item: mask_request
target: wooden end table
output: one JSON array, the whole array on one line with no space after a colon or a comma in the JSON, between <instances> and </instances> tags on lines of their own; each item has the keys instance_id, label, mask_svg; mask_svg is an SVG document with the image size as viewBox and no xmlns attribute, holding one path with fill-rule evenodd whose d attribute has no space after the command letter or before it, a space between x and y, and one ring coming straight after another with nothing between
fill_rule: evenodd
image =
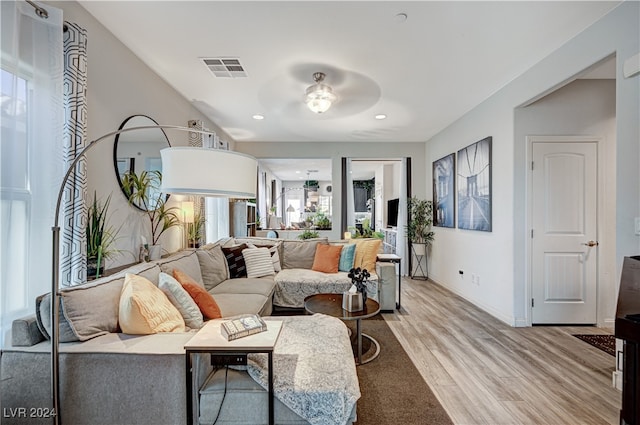
<instances>
[{"instance_id":1,"label":"wooden end table","mask_svg":"<svg viewBox=\"0 0 640 425\"><path fill-rule=\"evenodd\" d=\"M342 294L315 294L305 298L304 303L305 311L311 314L319 313L338 318L344 321L356 320L356 333L357 343L356 364L360 365L368 363L377 358L380 352L380 345L374 338L361 332L361 320L374 316L380 311L380 306L378 302L370 298L367 299L363 310L350 312L342 308ZM365 360L362 357L362 337L367 339L376 347L374 353Z\"/></svg>"},{"instance_id":2,"label":"wooden end table","mask_svg":"<svg viewBox=\"0 0 640 425\"><path fill-rule=\"evenodd\" d=\"M209 320L185 345L186 369L187 419L187 425L194 424L192 384L193 375L192 366L192 353L202 353L236 355L245 355L251 353L268 353L268 392L269 424L274 425L273 357L273 351L282 326L283 321L267 321L267 331L262 332L230 341L221 335L220 328L221 324L225 319Z\"/></svg>"}]
</instances>

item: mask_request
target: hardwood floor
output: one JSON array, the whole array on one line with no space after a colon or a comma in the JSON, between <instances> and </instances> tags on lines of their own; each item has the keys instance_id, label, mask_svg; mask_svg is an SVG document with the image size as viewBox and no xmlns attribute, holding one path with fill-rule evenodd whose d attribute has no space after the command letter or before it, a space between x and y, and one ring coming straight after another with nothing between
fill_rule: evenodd
<instances>
[{"instance_id":1,"label":"hardwood floor","mask_svg":"<svg viewBox=\"0 0 640 425\"><path fill-rule=\"evenodd\" d=\"M549 327L513 328L494 318L453 293L434 283L403 278L402 311L383 315L388 324L438 399L456 424L613 424L619 424L621 393L612 386L612 373L615 369L615 358L570 335L573 334L607 334L610 330L593 327Z\"/></svg>"}]
</instances>

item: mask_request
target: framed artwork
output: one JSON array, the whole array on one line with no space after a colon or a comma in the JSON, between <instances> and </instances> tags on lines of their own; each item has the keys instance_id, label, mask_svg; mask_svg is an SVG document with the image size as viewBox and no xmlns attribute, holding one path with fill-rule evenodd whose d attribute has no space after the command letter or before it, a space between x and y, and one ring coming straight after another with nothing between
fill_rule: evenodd
<instances>
[{"instance_id":1,"label":"framed artwork","mask_svg":"<svg viewBox=\"0 0 640 425\"><path fill-rule=\"evenodd\" d=\"M491 189L492 185L491 164L492 137L488 137L459 150L457 155L458 228L481 231L492 231L492 198Z\"/></svg>"},{"instance_id":2,"label":"framed artwork","mask_svg":"<svg viewBox=\"0 0 640 425\"><path fill-rule=\"evenodd\" d=\"M455 228L455 153L452 153L442 158L433 162L433 215L433 226Z\"/></svg>"}]
</instances>

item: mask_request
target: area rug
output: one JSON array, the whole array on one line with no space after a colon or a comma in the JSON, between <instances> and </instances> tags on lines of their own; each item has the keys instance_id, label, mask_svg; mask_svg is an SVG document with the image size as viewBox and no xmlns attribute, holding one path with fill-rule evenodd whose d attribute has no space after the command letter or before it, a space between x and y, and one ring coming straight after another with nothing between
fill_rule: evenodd
<instances>
[{"instance_id":1,"label":"area rug","mask_svg":"<svg viewBox=\"0 0 640 425\"><path fill-rule=\"evenodd\" d=\"M436 425L453 423L442 406L429 388L389 327L381 316L377 315L373 319L362 320L362 331L376 339L380 345L380 353L378 357L369 363L356 367L360 385L361 397L357 404L357 425L368 425L427 424Z\"/></svg>"},{"instance_id":2,"label":"area rug","mask_svg":"<svg viewBox=\"0 0 640 425\"><path fill-rule=\"evenodd\" d=\"M573 336L615 357L615 335L592 335L578 334Z\"/></svg>"}]
</instances>

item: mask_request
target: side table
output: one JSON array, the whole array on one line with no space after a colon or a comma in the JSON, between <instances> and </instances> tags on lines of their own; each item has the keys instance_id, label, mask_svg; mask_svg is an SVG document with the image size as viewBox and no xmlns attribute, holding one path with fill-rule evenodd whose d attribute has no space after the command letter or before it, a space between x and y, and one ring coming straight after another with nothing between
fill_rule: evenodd
<instances>
[{"instance_id":1,"label":"side table","mask_svg":"<svg viewBox=\"0 0 640 425\"><path fill-rule=\"evenodd\" d=\"M398 264L398 283L397 287L398 289L398 293L396 305L396 309L399 310L401 309L401 289L402 273L401 264L402 258L395 254L377 254L377 261L382 262L388 262Z\"/></svg>"},{"instance_id":2,"label":"side table","mask_svg":"<svg viewBox=\"0 0 640 425\"><path fill-rule=\"evenodd\" d=\"M268 353L268 406L269 424L274 425L273 359L273 351L282 327L282 321L269 321L267 331L240 338L232 341L227 341L220 331L221 324L225 319L209 320L185 345L187 410L187 425L194 424L192 383L193 375L192 354L199 353L234 355L245 355L251 353Z\"/></svg>"}]
</instances>

